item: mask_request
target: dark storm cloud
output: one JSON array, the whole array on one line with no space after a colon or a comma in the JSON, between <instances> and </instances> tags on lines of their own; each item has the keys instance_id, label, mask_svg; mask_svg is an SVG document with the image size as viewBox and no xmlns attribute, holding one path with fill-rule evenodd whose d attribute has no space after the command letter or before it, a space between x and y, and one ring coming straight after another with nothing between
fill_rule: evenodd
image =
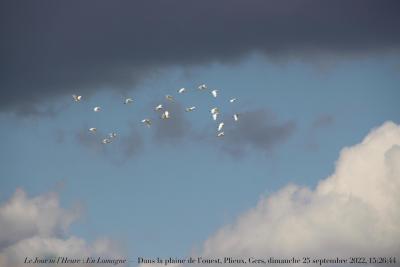
<instances>
[{"instance_id":1,"label":"dark storm cloud","mask_svg":"<svg viewBox=\"0 0 400 267\"><path fill-rule=\"evenodd\" d=\"M221 142L222 149L235 157L241 157L250 149L258 150L264 153L268 153L272 151L274 147L285 142L295 131L296 125L294 121L285 121L283 122L277 119L274 113L262 109L245 112L240 114L239 121L235 122L224 119L225 123L224 131L226 136L218 138L223 140L218 140L215 142Z\"/></svg>"},{"instance_id":2,"label":"dark storm cloud","mask_svg":"<svg viewBox=\"0 0 400 267\"><path fill-rule=\"evenodd\" d=\"M0 102L1 111L20 109L26 103L24 112L34 111L35 107L32 103L40 103L52 97L77 91L87 94L96 89L109 87L127 89L134 87L143 77L157 69L170 65L185 65L200 64L213 61L229 61L240 57L251 51L262 51L269 55L278 56L319 52L344 53L378 51L398 48L400 39L400 2L396 0L274 0L181 0L112 1L104 0L27 1L19 0L5 0L0 2L0 27L1 41L0 86L2 94Z\"/></svg>"}]
</instances>

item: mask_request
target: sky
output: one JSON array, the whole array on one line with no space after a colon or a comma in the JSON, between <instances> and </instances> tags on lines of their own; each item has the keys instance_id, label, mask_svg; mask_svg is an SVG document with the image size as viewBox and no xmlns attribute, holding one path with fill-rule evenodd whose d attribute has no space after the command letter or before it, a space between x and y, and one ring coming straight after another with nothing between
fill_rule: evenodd
<instances>
[{"instance_id":1,"label":"sky","mask_svg":"<svg viewBox=\"0 0 400 267\"><path fill-rule=\"evenodd\" d=\"M400 107L399 5L397 1L245 1L177 1L122 1L115 3L104 1L43 1L40 5L31 1L2 1L1 5L0 122L2 129L0 133L0 265L19 267L26 256L66 255L80 257L84 255L106 255L133 260L128 266L137 266L137 257L236 256L302 256L306 255L329 256L344 255L349 252L367 256L380 252L400 257L400 210L396 205L400 188ZM214 106L221 109L220 121L225 121L224 138L216 137L216 125L209 112ZM171 113L171 120L161 120L153 108L161 102ZM118 134L114 141L106 146L100 140L113 130ZM140 121L151 117L153 125L147 128ZM174 102L166 102L165 94L173 94ZM72 94L82 95L81 102L74 102ZM217 88L220 94L215 99L209 92ZM123 104L126 97L133 97L133 104ZM203 83L209 88L203 92L196 88ZM177 89L187 87L187 94L178 94ZM185 107L196 106L195 112L185 112ZM239 113L239 122L232 120L233 113ZM89 127L97 127L96 135L88 131ZM95 105L103 109L93 113Z\"/></svg>"}]
</instances>

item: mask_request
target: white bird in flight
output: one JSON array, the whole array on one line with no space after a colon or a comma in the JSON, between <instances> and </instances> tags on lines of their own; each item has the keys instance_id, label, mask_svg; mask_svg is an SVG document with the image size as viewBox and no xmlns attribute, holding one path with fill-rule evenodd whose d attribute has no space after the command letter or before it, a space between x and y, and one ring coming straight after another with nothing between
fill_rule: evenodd
<instances>
[{"instance_id":1,"label":"white bird in flight","mask_svg":"<svg viewBox=\"0 0 400 267\"><path fill-rule=\"evenodd\" d=\"M133 99L131 98L126 98L124 102L124 104L129 104L133 102Z\"/></svg>"},{"instance_id":2,"label":"white bird in flight","mask_svg":"<svg viewBox=\"0 0 400 267\"><path fill-rule=\"evenodd\" d=\"M186 89L184 88L182 88L177 91L177 92L181 94L182 93L186 92Z\"/></svg>"},{"instance_id":3,"label":"white bird in flight","mask_svg":"<svg viewBox=\"0 0 400 267\"><path fill-rule=\"evenodd\" d=\"M143 123L148 127L152 126L151 125L151 120L149 119L143 119L142 122Z\"/></svg>"},{"instance_id":4,"label":"white bird in flight","mask_svg":"<svg viewBox=\"0 0 400 267\"><path fill-rule=\"evenodd\" d=\"M72 96L75 102L77 102L81 101L82 97L81 95L77 95L73 94Z\"/></svg>"},{"instance_id":5,"label":"white bird in flight","mask_svg":"<svg viewBox=\"0 0 400 267\"><path fill-rule=\"evenodd\" d=\"M199 90L203 90L207 89L207 86L204 84L202 84L199 86L198 87Z\"/></svg>"},{"instance_id":6,"label":"white bird in flight","mask_svg":"<svg viewBox=\"0 0 400 267\"><path fill-rule=\"evenodd\" d=\"M224 123L222 122L220 123L219 123L217 131L219 132L223 129L224 125Z\"/></svg>"},{"instance_id":7,"label":"white bird in flight","mask_svg":"<svg viewBox=\"0 0 400 267\"><path fill-rule=\"evenodd\" d=\"M186 112L190 112L195 110L196 108L197 107L194 106L186 108Z\"/></svg>"},{"instance_id":8,"label":"white bird in flight","mask_svg":"<svg viewBox=\"0 0 400 267\"><path fill-rule=\"evenodd\" d=\"M231 104L232 103L234 102L238 99L235 98L233 98L229 100Z\"/></svg>"},{"instance_id":9,"label":"white bird in flight","mask_svg":"<svg viewBox=\"0 0 400 267\"><path fill-rule=\"evenodd\" d=\"M107 138L104 138L102 141L103 144L107 144L111 143L111 140Z\"/></svg>"},{"instance_id":10,"label":"white bird in flight","mask_svg":"<svg viewBox=\"0 0 400 267\"><path fill-rule=\"evenodd\" d=\"M213 114L218 114L219 113L219 109L216 107L213 108L209 111Z\"/></svg>"},{"instance_id":11,"label":"white bird in flight","mask_svg":"<svg viewBox=\"0 0 400 267\"><path fill-rule=\"evenodd\" d=\"M239 119L239 114L234 114L233 117L234 121L238 121Z\"/></svg>"},{"instance_id":12,"label":"white bird in flight","mask_svg":"<svg viewBox=\"0 0 400 267\"><path fill-rule=\"evenodd\" d=\"M210 112L211 112L212 116L214 121L218 119L217 118L219 114L219 109L215 107L216 108L212 108Z\"/></svg>"},{"instance_id":13,"label":"white bird in flight","mask_svg":"<svg viewBox=\"0 0 400 267\"><path fill-rule=\"evenodd\" d=\"M116 138L117 134L114 132L113 132L109 134L109 137L112 138Z\"/></svg>"},{"instance_id":14,"label":"white bird in flight","mask_svg":"<svg viewBox=\"0 0 400 267\"><path fill-rule=\"evenodd\" d=\"M166 95L165 98L170 101L173 101L173 97L170 95Z\"/></svg>"},{"instance_id":15,"label":"white bird in flight","mask_svg":"<svg viewBox=\"0 0 400 267\"><path fill-rule=\"evenodd\" d=\"M98 130L96 128L92 127L93 128L89 128L89 131L92 133L94 133Z\"/></svg>"},{"instance_id":16,"label":"white bird in flight","mask_svg":"<svg viewBox=\"0 0 400 267\"><path fill-rule=\"evenodd\" d=\"M170 118L169 111L165 110L167 111L164 111L164 112L161 116L162 119L169 119Z\"/></svg>"},{"instance_id":17,"label":"white bird in flight","mask_svg":"<svg viewBox=\"0 0 400 267\"><path fill-rule=\"evenodd\" d=\"M217 135L217 137L223 137L225 135L224 132L219 132Z\"/></svg>"},{"instance_id":18,"label":"white bird in flight","mask_svg":"<svg viewBox=\"0 0 400 267\"><path fill-rule=\"evenodd\" d=\"M218 90L212 90L211 93L215 99L218 95Z\"/></svg>"},{"instance_id":19,"label":"white bird in flight","mask_svg":"<svg viewBox=\"0 0 400 267\"><path fill-rule=\"evenodd\" d=\"M93 108L94 112L98 112L102 109L98 106L97 106Z\"/></svg>"},{"instance_id":20,"label":"white bird in flight","mask_svg":"<svg viewBox=\"0 0 400 267\"><path fill-rule=\"evenodd\" d=\"M160 104L155 107L155 111L159 111L164 108L163 107L163 106L164 105Z\"/></svg>"}]
</instances>

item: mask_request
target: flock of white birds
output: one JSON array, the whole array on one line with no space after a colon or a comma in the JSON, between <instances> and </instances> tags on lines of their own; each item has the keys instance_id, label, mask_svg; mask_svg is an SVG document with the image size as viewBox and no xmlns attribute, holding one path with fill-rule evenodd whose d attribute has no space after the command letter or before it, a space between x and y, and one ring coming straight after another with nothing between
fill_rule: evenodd
<instances>
[{"instance_id":1,"label":"flock of white birds","mask_svg":"<svg viewBox=\"0 0 400 267\"><path fill-rule=\"evenodd\" d=\"M223 121L219 121L218 118L220 115L220 109L217 107L215 107L210 110L211 116L214 121L218 123L216 134L217 137L223 137L226 133L223 131L225 123ZM170 111L166 110L163 104L158 104L154 109L154 111L161 114L159 119L166 120L171 118ZM101 139L101 144L107 144L112 143L113 139L117 137L117 133L111 132L105 137ZM151 127L152 123L152 120L148 118L145 118L140 121L147 127ZM122 102L126 105L132 104L134 102L134 98L128 97ZM217 98L219 95L219 90L214 89L210 91L212 97ZM78 102L82 101L82 96L74 94L72 96L74 101ZM189 91L185 88L181 88L177 90L178 95L183 94ZM190 106L185 109L186 112L192 112L196 110L196 106ZM197 89L201 91L205 91L208 89L205 84L201 84ZM235 112L232 116L233 121L236 122L239 120L239 114ZM171 95L166 95L165 99L170 102L174 101L174 97ZM103 110L99 105L92 108L94 112L99 112ZM87 130L94 135L97 131L97 128L92 127ZM234 98L229 99L229 103L234 103L238 99Z\"/></svg>"}]
</instances>

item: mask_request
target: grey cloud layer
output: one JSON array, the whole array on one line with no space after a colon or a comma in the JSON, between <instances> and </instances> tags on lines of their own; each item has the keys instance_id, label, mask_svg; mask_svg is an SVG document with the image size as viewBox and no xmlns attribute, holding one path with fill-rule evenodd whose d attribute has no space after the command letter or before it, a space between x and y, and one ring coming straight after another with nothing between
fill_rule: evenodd
<instances>
[{"instance_id":1,"label":"grey cloud layer","mask_svg":"<svg viewBox=\"0 0 400 267\"><path fill-rule=\"evenodd\" d=\"M92 90L109 86L128 89L132 87L152 70L172 64L187 65L235 59L253 50L262 51L270 55L283 55L310 52L354 52L379 51L399 48L400 32L399 2L395 0L378 1L368 0L335 1L317 0L241 1L237 0L201 1L124 1L112 2L103 0L73 1L8 1L0 2L1 17L0 30L1 41L0 86L2 93L0 105L2 111L20 108L25 104L39 101L43 97L52 97L79 89L88 93Z\"/></svg>"},{"instance_id":2,"label":"grey cloud layer","mask_svg":"<svg viewBox=\"0 0 400 267\"><path fill-rule=\"evenodd\" d=\"M277 145L284 143L293 134L296 129L296 123L293 121L281 121L277 119L275 114L266 110L259 109L245 112L240 114L238 122L232 122L228 121L228 123L225 127L225 132L226 134L223 138L223 140L217 140L222 142L222 150L230 154L235 157L240 157L244 155L248 149L255 149L267 154ZM232 121L232 117L228 119Z\"/></svg>"},{"instance_id":3,"label":"grey cloud layer","mask_svg":"<svg viewBox=\"0 0 400 267\"><path fill-rule=\"evenodd\" d=\"M185 112L183 106L179 103L173 102L164 105L165 109L169 111L171 115L170 119L164 120L159 120L155 123L154 128L154 139L161 143L170 143L175 144L178 142L183 140L186 136L190 134L192 127L191 123L187 117L185 116Z\"/></svg>"},{"instance_id":4,"label":"grey cloud layer","mask_svg":"<svg viewBox=\"0 0 400 267\"><path fill-rule=\"evenodd\" d=\"M138 121L130 126L131 130L127 135L118 136L113 144L107 145L101 144L101 138L108 135L100 130L95 134L89 133L87 126L75 134L77 142L96 153L101 152L106 156L117 157L124 159L128 159L144 150L146 146L145 137L141 134L137 127L141 127L145 128L144 133L149 133L151 140L159 144L170 145L174 146L186 141L193 142L199 142L203 145L211 145L221 149L222 152L226 153L235 158L240 158L247 153L256 151L266 155L272 152L274 148L285 143L296 132L296 123L292 120L282 120L273 113L263 109L249 110L239 114L240 118L238 122L234 122L231 114L222 117L225 124L224 131L226 136L222 137L217 137L217 127L219 123L213 121L211 129L207 126L205 131L198 132L190 120L190 114L184 111L182 104L178 102L164 103L164 109L169 111L171 115L170 119L164 120L159 118L162 112L154 112L155 115L149 117L153 123L149 129L144 124L140 126Z\"/></svg>"}]
</instances>

